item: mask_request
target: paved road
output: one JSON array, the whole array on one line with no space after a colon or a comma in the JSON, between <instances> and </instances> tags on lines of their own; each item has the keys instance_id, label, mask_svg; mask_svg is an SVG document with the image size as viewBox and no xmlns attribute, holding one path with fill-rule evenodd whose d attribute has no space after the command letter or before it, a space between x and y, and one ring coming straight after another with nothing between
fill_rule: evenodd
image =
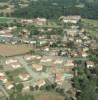
<instances>
[{"instance_id":1,"label":"paved road","mask_svg":"<svg viewBox=\"0 0 98 100\"><path fill-rule=\"evenodd\" d=\"M62 57L66 60L72 60L81 61L85 61L90 59L88 58L78 57L74 58L76 57L71 58L67 57Z\"/></svg>"},{"instance_id":2,"label":"paved road","mask_svg":"<svg viewBox=\"0 0 98 100\"><path fill-rule=\"evenodd\" d=\"M22 57L16 57L26 70L31 76L33 80L39 79L42 78L48 78L50 76L46 73L43 72L39 73L41 72L38 73L33 71L31 67L29 66L28 65L24 60Z\"/></svg>"},{"instance_id":3,"label":"paved road","mask_svg":"<svg viewBox=\"0 0 98 100\"><path fill-rule=\"evenodd\" d=\"M9 98L9 94L8 93L2 85L0 85L0 88L6 97Z\"/></svg>"},{"instance_id":4,"label":"paved road","mask_svg":"<svg viewBox=\"0 0 98 100\"><path fill-rule=\"evenodd\" d=\"M36 73L33 71L32 70L27 64L22 57L16 57L22 65L31 76L33 79L36 77ZM35 77L34 78L34 76L35 76Z\"/></svg>"},{"instance_id":5,"label":"paved road","mask_svg":"<svg viewBox=\"0 0 98 100\"><path fill-rule=\"evenodd\" d=\"M73 60L80 61L84 61L89 60L89 58L77 57L61 57L65 60ZM42 50L41 54L45 56L50 56L49 54L50 53L43 52ZM58 58L62 56L51 56L52 57Z\"/></svg>"}]
</instances>

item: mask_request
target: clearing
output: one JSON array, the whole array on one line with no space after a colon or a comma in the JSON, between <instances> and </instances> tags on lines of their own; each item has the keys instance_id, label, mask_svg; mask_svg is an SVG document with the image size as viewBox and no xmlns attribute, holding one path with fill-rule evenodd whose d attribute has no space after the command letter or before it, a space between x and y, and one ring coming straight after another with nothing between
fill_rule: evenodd
<instances>
[{"instance_id":1,"label":"clearing","mask_svg":"<svg viewBox=\"0 0 98 100\"><path fill-rule=\"evenodd\" d=\"M18 44L20 45L16 44L18 45L6 44L0 44L0 55L5 57L8 56L12 56L24 54L30 52L32 50L32 46L27 44Z\"/></svg>"},{"instance_id":2,"label":"clearing","mask_svg":"<svg viewBox=\"0 0 98 100\"><path fill-rule=\"evenodd\" d=\"M64 97L57 94L56 93L46 92L47 93L43 93L35 95L35 100L64 100Z\"/></svg>"},{"instance_id":3,"label":"clearing","mask_svg":"<svg viewBox=\"0 0 98 100\"><path fill-rule=\"evenodd\" d=\"M82 19L82 23L85 28L87 32L89 32L91 36L96 36L94 35L98 34L98 20L88 19Z\"/></svg>"}]
</instances>

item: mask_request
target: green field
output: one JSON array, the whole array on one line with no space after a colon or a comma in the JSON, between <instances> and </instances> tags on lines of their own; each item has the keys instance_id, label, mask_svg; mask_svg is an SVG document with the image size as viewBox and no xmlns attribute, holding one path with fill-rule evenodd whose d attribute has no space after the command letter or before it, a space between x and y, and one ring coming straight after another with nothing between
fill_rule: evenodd
<instances>
[{"instance_id":1,"label":"green field","mask_svg":"<svg viewBox=\"0 0 98 100\"><path fill-rule=\"evenodd\" d=\"M88 19L82 19L82 21L86 24L95 25L93 26L98 26L98 20Z\"/></svg>"},{"instance_id":2,"label":"green field","mask_svg":"<svg viewBox=\"0 0 98 100\"><path fill-rule=\"evenodd\" d=\"M0 23L9 23L13 22L16 18L8 17L0 17Z\"/></svg>"},{"instance_id":3,"label":"green field","mask_svg":"<svg viewBox=\"0 0 98 100\"><path fill-rule=\"evenodd\" d=\"M88 32L93 36L96 36L94 35L98 34L98 20L88 19L82 19L82 24L87 31Z\"/></svg>"}]
</instances>

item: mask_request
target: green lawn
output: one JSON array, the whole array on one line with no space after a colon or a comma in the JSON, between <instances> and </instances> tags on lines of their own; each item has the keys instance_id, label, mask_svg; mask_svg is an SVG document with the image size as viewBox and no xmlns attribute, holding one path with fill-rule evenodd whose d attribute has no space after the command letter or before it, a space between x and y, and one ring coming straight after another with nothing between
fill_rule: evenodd
<instances>
[{"instance_id":1,"label":"green lawn","mask_svg":"<svg viewBox=\"0 0 98 100\"><path fill-rule=\"evenodd\" d=\"M95 25L93 26L98 26L98 20L88 19L82 19L82 21L86 24Z\"/></svg>"},{"instance_id":2,"label":"green lawn","mask_svg":"<svg viewBox=\"0 0 98 100\"><path fill-rule=\"evenodd\" d=\"M9 17L0 17L0 23L8 23L12 22L17 18Z\"/></svg>"},{"instance_id":3,"label":"green lawn","mask_svg":"<svg viewBox=\"0 0 98 100\"><path fill-rule=\"evenodd\" d=\"M96 36L94 35L98 34L98 20L88 19L82 19L82 23L85 29L93 36Z\"/></svg>"}]
</instances>

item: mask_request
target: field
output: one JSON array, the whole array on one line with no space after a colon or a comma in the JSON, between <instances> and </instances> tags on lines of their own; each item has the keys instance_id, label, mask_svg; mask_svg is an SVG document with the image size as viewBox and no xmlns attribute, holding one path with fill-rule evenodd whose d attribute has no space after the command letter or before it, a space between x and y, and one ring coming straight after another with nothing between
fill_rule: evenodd
<instances>
[{"instance_id":1,"label":"field","mask_svg":"<svg viewBox=\"0 0 98 100\"><path fill-rule=\"evenodd\" d=\"M96 36L94 35L98 34L98 20L86 19L82 19L82 23L86 30L87 31L93 36Z\"/></svg>"},{"instance_id":2,"label":"field","mask_svg":"<svg viewBox=\"0 0 98 100\"><path fill-rule=\"evenodd\" d=\"M23 44L18 45L4 44L0 44L0 55L3 56L11 56L24 54L30 52L32 50L32 46L31 45Z\"/></svg>"},{"instance_id":3,"label":"field","mask_svg":"<svg viewBox=\"0 0 98 100\"><path fill-rule=\"evenodd\" d=\"M98 20L88 19L82 19L83 22L87 24L92 24L90 25L98 26Z\"/></svg>"},{"instance_id":4,"label":"field","mask_svg":"<svg viewBox=\"0 0 98 100\"><path fill-rule=\"evenodd\" d=\"M0 17L0 23L9 23L13 22L16 18L6 17Z\"/></svg>"},{"instance_id":5,"label":"field","mask_svg":"<svg viewBox=\"0 0 98 100\"><path fill-rule=\"evenodd\" d=\"M46 93L40 94L35 95L35 100L64 100L64 97L63 96L59 96L58 94L51 93L50 92Z\"/></svg>"}]
</instances>

